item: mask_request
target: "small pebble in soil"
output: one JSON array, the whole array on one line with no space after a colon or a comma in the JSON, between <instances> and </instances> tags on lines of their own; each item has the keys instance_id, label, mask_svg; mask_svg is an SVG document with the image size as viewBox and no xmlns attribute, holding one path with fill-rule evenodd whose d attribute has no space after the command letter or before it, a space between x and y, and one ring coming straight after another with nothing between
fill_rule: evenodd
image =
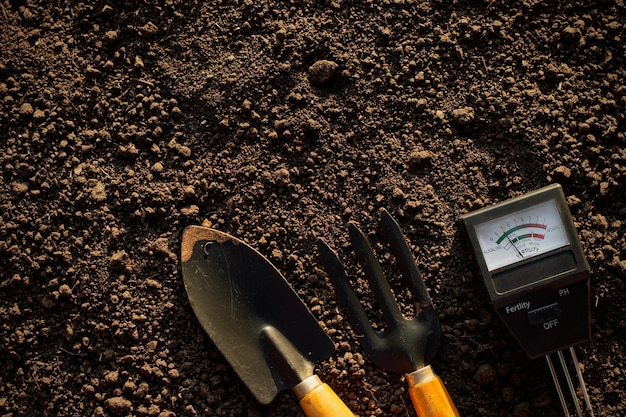
<instances>
[{"instance_id":1,"label":"small pebble in soil","mask_svg":"<svg viewBox=\"0 0 626 417\"><path fill-rule=\"evenodd\" d=\"M415 149L409 156L409 164L411 168L417 168L421 166L426 166L431 165L435 157L433 153L427 150Z\"/></svg>"},{"instance_id":2,"label":"small pebble in soil","mask_svg":"<svg viewBox=\"0 0 626 417\"><path fill-rule=\"evenodd\" d=\"M72 294L72 290L70 286L66 284L62 284L59 288L59 295L62 297L70 297Z\"/></svg>"},{"instance_id":3,"label":"small pebble in soil","mask_svg":"<svg viewBox=\"0 0 626 417\"><path fill-rule=\"evenodd\" d=\"M473 377L473 380L477 383L482 386L494 381L496 378L496 371L491 365L487 364L482 364L484 365L480 365L477 371Z\"/></svg>"},{"instance_id":4,"label":"small pebble in soil","mask_svg":"<svg viewBox=\"0 0 626 417\"><path fill-rule=\"evenodd\" d=\"M34 110L31 104L29 103L24 103L20 106L20 110L19 111L21 116L27 117L33 115Z\"/></svg>"},{"instance_id":5,"label":"small pebble in soil","mask_svg":"<svg viewBox=\"0 0 626 417\"><path fill-rule=\"evenodd\" d=\"M111 31L107 31L104 35L104 41L107 43L111 43L115 42L118 38L118 32L114 30L109 30Z\"/></svg>"},{"instance_id":6,"label":"small pebble in soil","mask_svg":"<svg viewBox=\"0 0 626 417\"><path fill-rule=\"evenodd\" d=\"M471 107L461 107L463 108L458 108L452 111L452 119L454 123L460 126L465 126L470 124L473 122L475 115L474 109Z\"/></svg>"},{"instance_id":7,"label":"small pebble in soil","mask_svg":"<svg viewBox=\"0 0 626 417\"><path fill-rule=\"evenodd\" d=\"M273 172L272 177L273 182L279 187L283 187L289 184L290 182L290 172L285 168L280 168Z\"/></svg>"},{"instance_id":8,"label":"small pebble in soil","mask_svg":"<svg viewBox=\"0 0 626 417\"><path fill-rule=\"evenodd\" d=\"M113 397L106 400L105 406L109 411L115 415L123 415L129 412L132 407L132 403L128 400L122 397Z\"/></svg>"},{"instance_id":9,"label":"small pebble in soil","mask_svg":"<svg viewBox=\"0 0 626 417\"><path fill-rule=\"evenodd\" d=\"M553 176L555 181L560 182L568 180L571 178L572 173L571 169L565 166L562 165L553 170L552 175Z\"/></svg>"},{"instance_id":10,"label":"small pebble in soil","mask_svg":"<svg viewBox=\"0 0 626 417\"><path fill-rule=\"evenodd\" d=\"M109 264L111 269L116 272L121 272L126 269L129 265L130 260L128 255L126 251L122 250L113 254L110 258Z\"/></svg>"},{"instance_id":11,"label":"small pebble in soil","mask_svg":"<svg viewBox=\"0 0 626 417\"><path fill-rule=\"evenodd\" d=\"M332 79L336 72L338 65L336 62L328 60L319 60L309 67L309 77L312 82L321 85L325 85Z\"/></svg>"}]
</instances>

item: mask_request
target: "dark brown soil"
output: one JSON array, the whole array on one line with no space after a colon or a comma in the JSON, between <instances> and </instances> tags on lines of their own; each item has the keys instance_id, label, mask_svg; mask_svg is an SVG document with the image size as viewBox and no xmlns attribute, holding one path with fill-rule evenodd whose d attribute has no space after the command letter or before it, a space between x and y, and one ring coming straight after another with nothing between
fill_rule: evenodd
<instances>
[{"instance_id":1,"label":"dark brown soil","mask_svg":"<svg viewBox=\"0 0 626 417\"><path fill-rule=\"evenodd\" d=\"M77 2L3 0L0 13L0 416L292 416L301 413L294 395L283 392L270 406L259 406L199 326L185 296L178 258L182 228L203 220L248 242L275 263L338 344L336 356L318 366L318 374L361 416L415 415L400 375L385 373L364 358L316 256L315 239L321 235L339 249L347 243L346 221L356 220L375 238L378 211L384 206L396 217L411 242L441 318L444 339L432 365L442 377L463 416L558 416L562 413L545 361L528 359L492 311L460 233L461 214L558 181L564 188L591 268L592 340L577 349L597 417L625 416L626 273L625 8L623 1L521 1L309 0L277 2L266 0L179 1Z\"/></svg>"}]
</instances>

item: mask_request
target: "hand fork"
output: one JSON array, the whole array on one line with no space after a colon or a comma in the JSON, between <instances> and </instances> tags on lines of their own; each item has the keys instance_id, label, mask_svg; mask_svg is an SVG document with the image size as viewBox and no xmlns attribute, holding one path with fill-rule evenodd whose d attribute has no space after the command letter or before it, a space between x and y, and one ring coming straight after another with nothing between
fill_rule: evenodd
<instances>
[{"instance_id":1,"label":"hand fork","mask_svg":"<svg viewBox=\"0 0 626 417\"><path fill-rule=\"evenodd\" d=\"M381 217L381 226L386 240L402 274L405 278L416 308L413 319L406 319L402 314L394 298L389 285L366 237L354 223L348 223L348 230L353 249L382 311L386 326L384 330L378 331L373 328L350 283L346 273L337 255L322 239L318 239L318 248L322 265L329 276L339 299L346 311L355 333L368 357L377 365L389 371L404 373L409 389L409 394L419 417L459 417L458 412L441 379L428 364L436 352L441 338L439 321L418 268L398 224L387 211L383 209Z\"/></svg>"}]
</instances>

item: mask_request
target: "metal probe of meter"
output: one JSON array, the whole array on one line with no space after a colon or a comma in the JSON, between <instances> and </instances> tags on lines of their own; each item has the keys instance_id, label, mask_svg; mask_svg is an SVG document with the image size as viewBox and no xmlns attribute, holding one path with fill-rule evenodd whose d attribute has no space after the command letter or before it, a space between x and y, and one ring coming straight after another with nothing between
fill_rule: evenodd
<instances>
[{"instance_id":1,"label":"metal probe of meter","mask_svg":"<svg viewBox=\"0 0 626 417\"><path fill-rule=\"evenodd\" d=\"M590 337L589 267L580 244L562 188L559 184L554 184L464 215L461 222L476 263L495 311L530 358L545 356L565 415L570 416L568 402L563 394L562 381L566 384L578 417L583 417L583 412L570 371L572 367L581 389L585 413L593 417L591 404L573 346L588 341ZM560 371L554 365L552 356L556 356Z\"/></svg>"}]
</instances>

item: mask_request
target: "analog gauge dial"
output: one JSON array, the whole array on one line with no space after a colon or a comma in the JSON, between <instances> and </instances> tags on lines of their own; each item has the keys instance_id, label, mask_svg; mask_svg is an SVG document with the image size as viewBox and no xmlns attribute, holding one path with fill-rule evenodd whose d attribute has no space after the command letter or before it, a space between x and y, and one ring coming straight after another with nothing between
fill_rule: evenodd
<instances>
[{"instance_id":1,"label":"analog gauge dial","mask_svg":"<svg viewBox=\"0 0 626 417\"><path fill-rule=\"evenodd\" d=\"M570 245L555 200L550 200L545 202L493 219L475 226L475 232L488 270L491 271Z\"/></svg>"}]
</instances>

